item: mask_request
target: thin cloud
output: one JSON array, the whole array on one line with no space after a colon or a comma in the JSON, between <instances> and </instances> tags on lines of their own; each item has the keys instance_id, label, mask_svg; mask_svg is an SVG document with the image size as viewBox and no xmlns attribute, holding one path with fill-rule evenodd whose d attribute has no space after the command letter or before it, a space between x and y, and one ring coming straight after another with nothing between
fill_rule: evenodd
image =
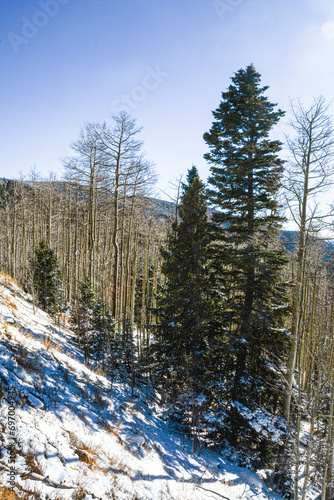
<instances>
[{"instance_id":1,"label":"thin cloud","mask_svg":"<svg viewBox=\"0 0 334 500\"><path fill-rule=\"evenodd\" d=\"M321 33L322 37L326 40L330 40L334 39L334 21L332 20L328 20L330 21L326 21L321 27Z\"/></svg>"}]
</instances>

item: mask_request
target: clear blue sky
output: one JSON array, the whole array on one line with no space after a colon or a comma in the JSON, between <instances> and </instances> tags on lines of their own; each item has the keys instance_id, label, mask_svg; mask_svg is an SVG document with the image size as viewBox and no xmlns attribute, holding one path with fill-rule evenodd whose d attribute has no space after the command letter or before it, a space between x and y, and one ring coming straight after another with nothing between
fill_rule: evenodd
<instances>
[{"instance_id":1,"label":"clear blue sky","mask_svg":"<svg viewBox=\"0 0 334 500\"><path fill-rule=\"evenodd\" d=\"M46 177L51 170L61 176L61 158L70 154L69 143L77 138L84 121L103 121L122 108L129 111L143 129L142 136L148 158L154 162L159 176L159 188L166 190L179 174L184 174L195 163L205 181L209 171L202 155L208 150L201 136L212 124L212 110L219 105L221 94L229 84L231 76L239 69L253 63L262 76L262 83L270 86L267 96L286 111L291 97L300 97L307 103L315 96L322 94L330 101L334 91L334 2L329 0L145 0L0 0L1 58L0 89L1 106L0 123L0 177L17 178L20 171L27 176L33 164ZM277 128L278 136L283 135L284 124Z\"/></svg>"}]
</instances>

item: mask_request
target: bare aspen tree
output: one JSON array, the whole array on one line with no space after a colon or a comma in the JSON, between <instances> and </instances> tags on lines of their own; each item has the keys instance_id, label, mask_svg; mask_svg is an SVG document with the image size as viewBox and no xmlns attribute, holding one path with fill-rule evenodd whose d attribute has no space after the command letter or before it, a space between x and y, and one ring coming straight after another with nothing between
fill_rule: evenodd
<instances>
[{"instance_id":1,"label":"bare aspen tree","mask_svg":"<svg viewBox=\"0 0 334 500\"><path fill-rule=\"evenodd\" d=\"M333 486L333 477L334 455L334 391L334 371L332 368L331 379L332 381L330 389L330 405L328 417L328 427L326 443L326 448L324 469L322 485L322 493L321 500L332 500Z\"/></svg>"},{"instance_id":2,"label":"bare aspen tree","mask_svg":"<svg viewBox=\"0 0 334 500\"><path fill-rule=\"evenodd\" d=\"M292 465L294 469L293 481L294 485L294 500L306 499L310 480L314 481L315 474L327 475L331 484L331 472L333 467L330 454L331 446L330 428L331 402L330 404L333 370L334 340L333 333L333 293L331 281L332 264L328 257L326 245L320 241L315 241L308 246L301 290L301 307L300 328L297 347L293 395L294 409L294 438L292 442L294 453ZM302 430L305 440L301 443ZM323 476L322 485L326 481ZM300 485L302 489L300 494Z\"/></svg>"},{"instance_id":3,"label":"bare aspen tree","mask_svg":"<svg viewBox=\"0 0 334 500\"><path fill-rule=\"evenodd\" d=\"M32 186L33 193L32 194L32 248L36 247L38 242L37 239L36 235L37 215L37 202L38 182L40 181L40 177L39 175L36 171L36 166L34 165L31 170L30 175L30 182Z\"/></svg>"},{"instance_id":4,"label":"bare aspen tree","mask_svg":"<svg viewBox=\"0 0 334 500\"><path fill-rule=\"evenodd\" d=\"M131 291L129 299L130 303L130 327L133 331L135 320L135 299L136 293L137 277L137 273L138 265L137 267L138 247L138 240L139 234L138 227L136 227L134 232L133 243L133 254L131 266L132 280L131 287Z\"/></svg>"},{"instance_id":5,"label":"bare aspen tree","mask_svg":"<svg viewBox=\"0 0 334 500\"><path fill-rule=\"evenodd\" d=\"M4 181L0 207L0 220L4 229L0 235L0 268L18 278L34 294L33 285L29 268L29 256L42 240L56 252L61 268L64 284L63 303L72 306L79 293L79 286L86 278L90 278L95 293L105 310L111 305L113 310L108 312L109 317L116 320L116 331L109 332L109 347L104 346L106 358L115 360L119 357L125 368L130 370L133 385L137 374L138 358L134 350L135 326L140 320L138 310L143 305L143 330L146 329L147 312L157 287L156 273L160 265L155 264L157 242L165 239L166 217L155 210L157 201L149 198L156 178L152 165L140 151L141 143L138 139L139 130L128 114L120 113L110 125L89 123L83 127L78 140L72 144L73 156L63 161L66 174L62 181L58 181L52 176L43 180L34 168L28 181L15 184L16 196L9 187L12 181ZM143 282L144 304L141 300L139 282L144 262L145 276ZM115 375L118 368L116 362L111 361L112 371ZM149 345L148 332L145 338L145 346Z\"/></svg>"},{"instance_id":6,"label":"bare aspen tree","mask_svg":"<svg viewBox=\"0 0 334 500\"><path fill-rule=\"evenodd\" d=\"M10 203L11 205L10 189L5 180L2 183L2 197L1 201L3 214L4 218L3 223L4 249L5 247L4 257L3 261L4 271L9 274L10 273L11 257L11 236L10 238L11 230L11 210Z\"/></svg>"},{"instance_id":7,"label":"bare aspen tree","mask_svg":"<svg viewBox=\"0 0 334 500\"><path fill-rule=\"evenodd\" d=\"M64 211L66 214L66 232L64 235L64 237L66 233L66 272L67 294L67 300L70 302L72 299L73 282L72 269L72 229L71 225L72 211L72 184L71 179L65 186L65 198Z\"/></svg>"},{"instance_id":8,"label":"bare aspen tree","mask_svg":"<svg viewBox=\"0 0 334 500\"><path fill-rule=\"evenodd\" d=\"M14 275L22 282L24 278L23 273L24 264L27 253L27 234L29 230L29 225L26 214L29 200L28 199L27 186L24 184L22 174L19 181L19 190L20 206L19 204L20 214L19 218L20 222L20 228L16 235L16 240L20 239L21 241L17 252L18 260L16 271Z\"/></svg>"},{"instance_id":9,"label":"bare aspen tree","mask_svg":"<svg viewBox=\"0 0 334 500\"><path fill-rule=\"evenodd\" d=\"M88 199L87 228L87 235L86 239L87 249L87 276L93 284L94 282L94 261L96 228L96 220L98 196L104 180L105 166L100 140L99 129L99 125L94 123L87 123L81 131L79 140L71 145L76 155L71 158L65 160L65 168L77 182L77 184L83 188Z\"/></svg>"},{"instance_id":10,"label":"bare aspen tree","mask_svg":"<svg viewBox=\"0 0 334 500\"><path fill-rule=\"evenodd\" d=\"M116 321L116 328L119 329L119 323L120 319L117 315L119 304L119 271L120 261L119 238L120 223L119 218L121 187L124 181L127 171L141 147L142 143L137 138L140 128L137 128L134 120L126 112L122 112L118 115L113 117L113 127L109 128L105 123L99 128L99 137L104 157L104 164L109 173L109 190L113 196L113 224L112 241L113 253L112 276L113 297L112 309L113 315Z\"/></svg>"},{"instance_id":11,"label":"bare aspen tree","mask_svg":"<svg viewBox=\"0 0 334 500\"><path fill-rule=\"evenodd\" d=\"M56 181L56 176L54 173L50 173L48 180L45 185L47 198L45 201L46 209L46 219L47 217L46 228L47 242L50 248L52 247L52 229L54 216L53 215L53 206L55 195L55 189L54 185Z\"/></svg>"},{"instance_id":12,"label":"bare aspen tree","mask_svg":"<svg viewBox=\"0 0 334 500\"><path fill-rule=\"evenodd\" d=\"M126 184L127 188L127 196L123 203L127 210L123 213L127 220L127 235L125 247L124 277L124 293L123 328L125 328L125 325L131 323L130 318L131 314L128 307L129 301L131 280L130 279L130 267L131 253L133 249L131 245L133 228L136 216L145 209L145 200L144 196L150 194L153 185L156 179L152 164L146 160L145 155L139 155L131 165L128 171L128 175ZM130 327L131 332L134 327Z\"/></svg>"},{"instance_id":13,"label":"bare aspen tree","mask_svg":"<svg viewBox=\"0 0 334 500\"><path fill-rule=\"evenodd\" d=\"M305 269L305 265L308 246L326 224L330 214L323 214L319 205L319 195L328 189L332 182L334 150L333 122L329 114L329 108L322 96L315 99L309 109L305 109L299 100L291 105L293 118L291 125L294 136L286 138L291 157L288 166L285 183L287 205L292 219L298 227L298 234L297 252L295 257L296 265L295 287L293 295L291 333L291 347L287 372L287 387L284 408L285 417L289 422L292 385L295 366L302 313L302 291Z\"/></svg>"}]
</instances>

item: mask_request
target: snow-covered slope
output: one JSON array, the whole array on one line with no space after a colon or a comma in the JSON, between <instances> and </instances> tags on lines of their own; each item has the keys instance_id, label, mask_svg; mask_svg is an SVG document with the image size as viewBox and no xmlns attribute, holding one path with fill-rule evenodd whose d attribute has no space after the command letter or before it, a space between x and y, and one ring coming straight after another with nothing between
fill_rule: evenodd
<instances>
[{"instance_id":1,"label":"snow-covered slope","mask_svg":"<svg viewBox=\"0 0 334 500\"><path fill-rule=\"evenodd\" d=\"M117 384L111 386L110 381L86 367L73 335L65 325L56 326L49 316L40 310L34 311L28 296L11 280L0 275L0 442L1 446L0 465L0 499L22 498L59 499L107 499L158 500L169 499L182 500L217 499L277 499L281 498L270 492L258 476L233 464L217 454L203 449L200 456L191 453L191 445L186 438L170 431L159 415L159 409L139 389L132 400L128 386ZM15 482L16 497L9 491L10 481Z\"/></svg>"}]
</instances>

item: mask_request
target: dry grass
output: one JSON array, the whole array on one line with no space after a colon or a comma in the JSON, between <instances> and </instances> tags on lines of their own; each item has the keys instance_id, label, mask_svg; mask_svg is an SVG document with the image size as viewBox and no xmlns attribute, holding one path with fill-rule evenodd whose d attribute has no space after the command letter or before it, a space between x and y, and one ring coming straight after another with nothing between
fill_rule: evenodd
<instances>
[{"instance_id":1,"label":"dry grass","mask_svg":"<svg viewBox=\"0 0 334 500\"><path fill-rule=\"evenodd\" d=\"M97 448L93 448L83 443L75 434L70 432L69 435L71 444L80 461L86 464L90 470L99 470L105 473L112 471L116 474L122 474L130 476L132 472L124 460L118 458L110 455L107 460L107 463L109 463L109 467L106 467L98 463L100 458L101 452Z\"/></svg>"},{"instance_id":2,"label":"dry grass","mask_svg":"<svg viewBox=\"0 0 334 500\"><path fill-rule=\"evenodd\" d=\"M49 337L45 337L39 342L48 350L55 350L59 352L63 352L63 350L62 346L61 346L55 342Z\"/></svg>"},{"instance_id":3,"label":"dry grass","mask_svg":"<svg viewBox=\"0 0 334 500\"><path fill-rule=\"evenodd\" d=\"M17 483L16 486L19 490L19 496L15 494L15 497L6 497L8 496L2 497L6 500L17 500L15 499L24 500L42 500L42 498L41 494L36 488L32 490L30 489L26 489L21 486ZM2 498L0 495L0 500L2 500ZM59 499L62 500L64 499Z\"/></svg>"},{"instance_id":4,"label":"dry grass","mask_svg":"<svg viewBox=\"0 0 334 500\"><path fill-rule=\"evenodd\" d=\"M112 471L117 474L123 474L129 476L131 476L132 471L125 461L123 460L110 455L109 457L109 461Z\"/></svg>"},{"instance_id":5,"label":"dry grass","mask_svg":"<svg viewBox=\"0 0 334 500\"><path fill-rule=\"evenodd\" d=\"M19 286L18 282L12 277L6 273L0 272L0 279L2 283L6 286L8 286L8 284L16 285Z\"/></svg>"},{"instance_id":6,"label":"dry grass","mask_svg":"<svg viewBox=\"0 0 334 500\"><path fill-rule=\"evenodd\" d=\"M28 490L23 488L17 484L16 483L16 487L20 490L19 496L14 492L6 487L1 487L0 485L0 500L41 500L41 496L40 493L35 490Z\"/></svg>"},{"instance_id":7,"label":"dry grass","mask_svg":"<svg viewBox=\"0 0 334 500\"><path fill-rule=\"evenodd\" d=\"M113 435L117 440L120 444L123 444L121 439L119 435L120 428L122 424L123 423L119 422L114 426L112 426L108 424L104 426L105 431L109 434Z\"/></svg>"},{"instance_id":8,"label":"dry grass","mask_svg":"<svg viewBox=\"0 0 334 500\"><path fill-rule=\"evenodd\" d=\"M4 304L11 310L17 310L17 306L16 305L10 298L6 297L4 297Z\"/></svg>"},{"instance_id":9,"label":"dry grass","mask_svg":"<svg viewBox=\"0 0 334 500\"><path fill-rule=\"evenodd\" d=\"M54 349L54 346L51 340L45 338L40 341L43 346L48 350L52 349L53 347Z\"/></svg>"},{"instance_id":10,"label":"dry grass","mask_svg":"<svg viewBox=\"0 0 334 500\"><path fill-rule=\"evenodd\" d=\"M97 457L97 453L92 450L88 452L78 448L74 450L78 457L81 462L85 463L88 467L88 468L92 470L100 468L99 467L96 461Z\"/></svg>"},{"instance_id":11,"label":"dry grass","mask_svg":"<svg viewBox=\"0 0 334 500\"><path fill-rule=\"evenodd\" d=\"M0 500L16 500L20 498L12 491L6 487L1 487L0 485Z\"/></svg>"},{"instance_id":12,"label":"dry grass","mask_svg":"<svg viewBox=\"0 0 334 500\"><path fill-rule=\"evenodd\" d=\"M102 369L98 368L96 370L92 370L96 375L105 377L105 374Z\"/></svg>"},{"instance_id":13,"label":"dry grass","mask_svg":"<svg viewBox=\"0 0 334 500\"><path fill-rule=\"evenodd\" d=\"M26 464L30 471L43 476L43 472L38 461L37 453L33 450L30 448L25 456Z\"/></svg>"},{"instance_id":14,"label":"dry grass","mask_svg":"<svg viewBox=\"0 0 334 500\"><path fill-rule=\"evenodd\" d=\"M4 333L9 341L10 340L11 340L13 336L12 333L9 332L7 328L8 326L12 326L12 323L11 323L6 320L4 322L3 320L4 327L2 332L0 333Z\"/></svg>"},{"instance_id":15,"label":"dry grass","mask_svg":"<svg viewBox=\"0 0 334 500\"><path fill-rule=\"evenodd\" d=\"M70 443L73 447L76 454L81 462L85 463L91 470L96 469L100 469L99 465L97 464L97 460L100 453L94 448L90 447L86 445L73 433L69 431L69 437Z\"/></svg>"},{"instance_id":16,"label":"dry grass","mask_svg":"<svg viewBox=\"0 0 334 500\"><path fill-rule=\"evenodd\" d=\"M16 325L16 322L5 320L3 320L3 325L4 323L5 327L9 326L7 327L12 327Z\"/></svg>"},{"instance_id":17,"label":"dry grass","mask_svg":"<svg viewBox=\"0 0 334 500\"><path fill-rule=\"evenodd\" d=\"M29 330L24 328L23 326L19 324L15 324L15 325L20 333L25 337L31 339L31 338L34 339L36 338L33 332L29 331Z\"/></svg>"},{"instance_id":18,"label":"dry grass","mask_svg":"<svg viewBox=\"0 0 334 500\"><path fill-rule=\"evenodd\" d=\"M113 427L109 424L108 424L104 426L104 428L107 433L112 435L116 437L118 436L119 428L117 427Z\"/></svg>"},{"instance_id":19,"label":"dry grass","mask_svg":"<svg viewBox=\"0 0 334 500\"><path fill-rule=\"evenodd\" d=\"M74 492L73 493L71 497L74 500L82 500L84 499L86 495L86 491L81 487Z\"/></svg>"}]
</instances>

